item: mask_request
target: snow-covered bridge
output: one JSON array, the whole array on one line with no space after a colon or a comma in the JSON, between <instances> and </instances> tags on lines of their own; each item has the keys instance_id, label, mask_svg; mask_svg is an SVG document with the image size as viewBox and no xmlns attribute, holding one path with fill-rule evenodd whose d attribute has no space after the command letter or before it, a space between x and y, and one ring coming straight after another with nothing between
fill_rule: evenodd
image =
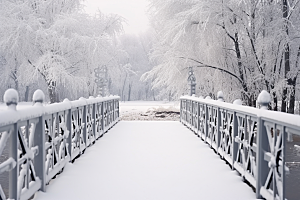
<instances>
[{"instance_id":1,"label":"snow-covered bridge","mask_svg":"<svg viewBox=\"0 0 300 200\"><path fill-rule=\"evenodd\" d=\"M45 193L39 192L35 199L39 200L66 199L74 199L139 200L143 199L156 200L178 200L217 199L246 200L255 199L255 194L249 186L242 182L242 178L238 176L236 172L232 171L210 148L179 122L137 121L121 121L106 134L94 145L86 150L85 154L73 163L66 166L64 172L56 179L51 182ZM229 188L235 188L234 192Z\"/></svg>"},{"instance_id":2,"label":"snow-covered bridge","mask_svg":"<svg viewBox=\"0 0 300 200\"><path fill-rule=\"evenodd\" d=\"M288 134L300 134L300 117L265 110L269 102L268 94L263 91L258 100L262 109L251 108L222 102L221 94L218 101L193 97L181 97L180 120L187 128L178 122L119 122L119 97L113 97L81 99L72 102L67 100L59 104L43 105L44 93L39 90L34 93L32 106L18 106L17 93L13 90L8 90L4 96L5 106L0 107L0 154L4 155L6 151L9 156L2 156L0 162L0 175L9 172L9 180L5 183L1 183L0 194L2 199L27 199L35 194L35 199L253 199L257 198L276 199L285 199L285 175L288 170L285 164L285 142Z\"/></svg>"}]
</instances>

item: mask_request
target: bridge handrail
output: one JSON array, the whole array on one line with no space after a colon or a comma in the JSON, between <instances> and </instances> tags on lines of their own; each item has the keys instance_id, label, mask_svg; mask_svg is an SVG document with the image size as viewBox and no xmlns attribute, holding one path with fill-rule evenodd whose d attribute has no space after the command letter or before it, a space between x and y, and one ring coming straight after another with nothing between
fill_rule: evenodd
<instances>
[{"instance_id":1,"label":"bridge handrail","mask_svg":"<svg viewBox=\"0 0 300 200\"><path fill-rule=\"evenodd\" d=\"M180 98L180 121L192 130L203 140L210 145L221 158L227 161L230 166L235 170L256 189L256 197L259 198L285 200L285 175L289 170L285 162L285 147L286 140L289 134L293 134L300 135L300 116L279 112L266 110L269 101L260 102L261 109L238 105L222 102L222 98L218 100L206 99L188 96L184 96Z\"/></svg>"},{"instance_id":2,"label":"bridge handrail","mask_svg":"<svg viewBox=\"0 0 300 200\"><path fill-rule=\"evenodd\" d=\"M0 174L9 171L9 191L8 198L17 200L22 199L29 199L37 190L46 191L46 186L57 174L61 173L68 162L72 162L85 151L85 149L91 145L113 126L119 121L119 96L82 98L74 101L70 101L66 99L60 103L44 105L44 95L42 91L38 90L33 94L33 106L17 107L18 101L18 94L14 89L10 89L5 92L4 99L6 105L0 112L0 156L3 155L3 151L8 152L8 158L0 162ZM0 195L1 199L6 199L5 192L0 184Z\"/></svg>"}]
</instances>

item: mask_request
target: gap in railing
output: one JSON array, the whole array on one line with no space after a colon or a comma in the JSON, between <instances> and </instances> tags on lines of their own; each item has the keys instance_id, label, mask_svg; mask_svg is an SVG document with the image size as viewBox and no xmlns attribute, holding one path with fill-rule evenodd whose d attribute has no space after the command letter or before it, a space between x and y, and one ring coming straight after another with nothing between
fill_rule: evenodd
<instances>
[{"instance_id":1,"label":"gap in railing","mask_svg":"<svg viewBox=\"0 0 300 200\"><path fill-rule=\"evenodd\" d=\"M127 102L120 102L120 120L127 121L133 121L137 120L142 121L179 121L180 117L180 107L179 102L165 101L131 101Z\"/></svg>"}]
</instances>

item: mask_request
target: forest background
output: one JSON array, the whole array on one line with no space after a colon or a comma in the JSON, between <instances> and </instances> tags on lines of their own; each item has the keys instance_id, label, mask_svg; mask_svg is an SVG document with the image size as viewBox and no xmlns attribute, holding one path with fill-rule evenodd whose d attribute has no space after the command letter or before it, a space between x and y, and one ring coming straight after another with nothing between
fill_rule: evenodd
<instances>
[{"instance_id":1,"label":"forest background","mask_svg":"<svg viewBox=\"0 0 300 200\"><path fill-rule=\"evenodd\" d=\"M124 100L177 100L182 94L188 94L189 87L187 81L189 67L193 67L197 82L196 95L215 97L217 91L223 90L227 103L240 98L244 105L255 106L258 94L264 89L270 93L272 98L271 109L294 113L299 100L300 22L300 13L299 0L177 0L150 0L147 11L151 26L148 30L138 34L125 34L123 30L124 17L114 14L104 14L99 10L94 16L84 12L84 1L78 0L0 0L0 97L9 88L15 88L19 93L21 101L30 101L33 92L39 88L45 92L47 101L51 103L61 101L65 98L72 100L80 97L97 96L97 86L95 82L95 68L107 69L107 94L117 94Z\"/></svg>"}]
</instances>

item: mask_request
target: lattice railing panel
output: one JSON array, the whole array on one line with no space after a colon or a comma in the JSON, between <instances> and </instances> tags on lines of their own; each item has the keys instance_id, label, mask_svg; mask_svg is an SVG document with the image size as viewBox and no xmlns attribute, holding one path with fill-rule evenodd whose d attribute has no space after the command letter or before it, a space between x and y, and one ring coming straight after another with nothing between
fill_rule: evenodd
<instances>
[{"instance_id":1,"label":"lattice railing panel","mask_svg":"<svg viewBox=\"0 0 300 200\"><path fill-rule=\"evenodd\" d=\"M86 146L90 146L93 142L94 143L96 138L94 130L95 116L94 105L92 104L86 106Z\"/></svg>"},{"instance_id":2,"label":"lattice railing panel","mask_svg":"<svg viewBox=\"0 0 300 200\"><path fill-rule=\"evenodd\" d=\"M282 200L286 199L285 190L285 176L289 171L285 160L286 142L287 138L292 139L292 135L300 135L300 117L284 113L267 111L269 95L265 90L258 96L264 96L258 99L261 109L258 109L242 106L240 99L234 102L235 105L224 102L222 92L218 93L219 97L218 102L209 98L204 99L193 97L180 97L181 105L180 114L181 122L200 136L203 141L209 144L211 148L234 169L256 190L256 197L270 200L277 199ZM192 113L192 118L189 117Z\"/></svg>"},{"instance_id":3,"label":"lattice railing panel","mask_svg":"<svg viewBox=\"0 0 300 200\"><path fill-rule=\"evenodd\" d=\"M207 116L206 105L201 103L199 103L199 118L198 116L199 122L199 132L202 139L206 141L207 133Z\"/></svg>"},{"instance_id":4,"label":"lattice railing panel","mask_svg":"<svg viewBox=\"0 0 300 200\"><path fill-rule=\"evenodd\" d=\"M85 144L84 133L85 124L83 121L84 106L81 107L73 108L71 112L71 144L72 142L71 149L71 160L72 160L81 153L83 152L86 146Z\"/></svg>"},{"instance_id":5,"label":"lattice railing panel","mask_svg":"<svg viewBox=\"0 0 300 200\"><path fill-rule=\"evenodd\" d=\"M45 143L46 159L45 165L46 173L46 182L48 182L59 172L63 169L66 163L70 161L70 157L67 148L67 139L69 136L69 131L67 128L66 123L68 111L60 112L46 116L45 117L45 127L46 139Z\"/></svg>"},{"instance_id":6,"label":"lattice railing panel","mask_svg":"<svg viewBox=\"0 0 300 200\"><path fill-rule=\"evenodd\" d=\"M221 157L224 159L232 165L233 157L233 150L234 126L234 113L235 112L224 109L220 109L221 120L220 127L220 145L218 151Z\"/></svg>"},{"instance_id":7,"label":"lattice railing panel","mask_svg":"<svg viewBox=\"0 0 300 200\"><path fill-rule=\"evenodd\" d=\"M95 112L96 112L95 115L95 132L96 138L100 138L98 137L102 136L103 132L103 124L102 117L103 117L102 110L102 105L103 103L102 102L100 103L95 104L96 107Z\"/></svg>"},{"instance_id":8,"label":"lattice railing panel","mask_svg":"<svg viewBox=\"0 0 300 200\"><path fill-rule=\"evenodd\" d=\"M38 190L46 191L46 184L50 182L53 177L62 172L66 164L81 155L87 147L91 145L106 131L119 121L119 97L115 97L95 98L91 97L88 99L81 98L75 101L64 100L64 102L55 104L43 105L44 95L41 90L37 90L34 94L34 106L29 106L20 110L16 110L18 95L15 90L10 89L8 97L4 98L7 106L5 111L0 110L0 174L5 176L8 181L3 184L0 181L0 199L12 199L21 200L29 199Z\"/></svg>"},{"instance_id":9,"label":"lattice railing panel","mask_svg":"<svg viewBox=\"0 0 300 200\"><path fill-rule=\"evenodd\" d=\"M236 158L234 164L235 169L244 177L251 183L251 185L255 186L256 172L256 156L257 146L256 142L257 126L257 117L247 115L243 114L237 114L238 131L238 135L235 137L235 141L238 145Z\"/></svg>"}]
</instances>

